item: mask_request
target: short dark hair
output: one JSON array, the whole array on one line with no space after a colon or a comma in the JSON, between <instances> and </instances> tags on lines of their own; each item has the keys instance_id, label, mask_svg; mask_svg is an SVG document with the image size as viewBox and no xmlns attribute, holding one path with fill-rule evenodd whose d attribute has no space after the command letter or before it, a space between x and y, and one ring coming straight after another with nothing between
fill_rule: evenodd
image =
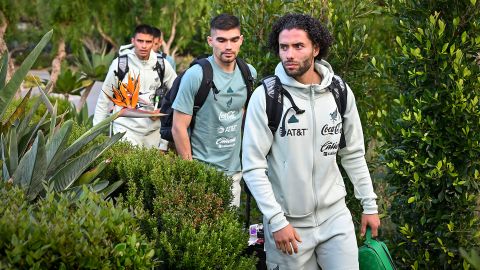
<instances>
[{"instance_id":1,"label":"short dark hair","mask_svg":"<svg viewBox=\"0 0 480 270\"><path fill-rule=\"evenodd\" d=\"M160 38L162 33L160 29L154 26L152 26L153 36L155 38Z\"/></svg>"},{"instance_id":2,"label":"short dark hair","mask_svg":"<svg viewBox=\"0 0 480 270\"><path fill-rule=\"evenodd\" d=\"M283 30L299 29L307 32L309 38L314 45L318 46L319 50L319 54L315 58L316 61L324 58L327 56L329 49L333 42L333 38L327 29L320 22L320 21L308 15L302 14L286 14L278 19L273 25L271 33L269 35L268 46L277 56L279 53L279 45L278 41L279 35Z\"/></svg>"},{"instance_id":3,"label":"short dark hair","mask_svg":"<svg viewBox=\"0 0 480 270\"><path fill-rule=\"evenodd\" d=\"M142 34L146 34L154 36L154 32L152 27L149 25L145 24L141 24L137 26L136 25L134 32L134 38L137 34L141 33Z\"/></svg>"},{"instance_id":4,"label":"short dark hair","mask_svg":"<svg viewBox=\"0 0 480 270\"><path fill-rule=\"evenodd\" d=\"M210 30L230 30L236 28L240 29L240 23L239 19L235 16L230 14L223 13L223 14L218 15L211 20L210 23Z\"/></svg>"}]
</instances>

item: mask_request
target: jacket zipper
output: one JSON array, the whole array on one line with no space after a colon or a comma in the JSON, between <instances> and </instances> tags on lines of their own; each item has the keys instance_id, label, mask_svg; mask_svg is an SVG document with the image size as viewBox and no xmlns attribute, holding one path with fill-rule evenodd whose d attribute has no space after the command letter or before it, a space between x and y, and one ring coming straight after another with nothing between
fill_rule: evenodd
<instances>
[{"instance_id":1,"label":"jacket zipper","mask_svg":"<svg viewBox=\"0 0 480 270\"><path fill-rule=\"evenodd\" d=\"M319 225L317 220L316 211L318 205L316 204L318 203L316 190L315 183L316 167L315 156L315 152L318 150L317 145L316 124L316 116L315 109L314 94L314 90L313 85L310 85L310 103L312 115L312 125L313 129L312 133L313 137L313 144L312 159L313 163L312 176L312 184L314 203L313 215L316 226L318 226Z\"/></svg>"}]
</instances>

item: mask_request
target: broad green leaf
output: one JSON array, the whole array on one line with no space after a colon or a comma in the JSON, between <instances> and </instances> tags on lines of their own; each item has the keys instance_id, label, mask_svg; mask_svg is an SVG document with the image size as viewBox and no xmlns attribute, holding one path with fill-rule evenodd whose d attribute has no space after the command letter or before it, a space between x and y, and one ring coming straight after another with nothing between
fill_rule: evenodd
<instances>
[{"instance_id":1,"label":"broad green leaf","mask_svg":"<svg viewBox=\"0 0 480 270\"><path fill-rule=\"evenodd\" d=\"M15 94L19 88L24 78L36 60L43 49L52 37L53 30L51 30L43 36L43 37L37 45L27 57L12 77L8 83L4 87L0 89L0 119L3 119L3 116L9 104L13 98Z\"/></svg>"},{"instance_id":2,"label":"broad green leaf","mask_svg":"<svg viewBox=\"0 0 480 270\"><path fill-rule=\"evenodd\" d=\"M43 182L45 178L47 166L46 159L45 142L43 133L39 130L38 135L40 138L39 143L39 147L37 153L33 176L27 192L28 197L32 200L37 196L39 192L43 190Z\"/></svg>"},{"instance_id":3,"label":"broad green leaf","mask_svg":"<svg viewBox=\"0 0 480 270\"><path fill-rule=\"evenodd\" d=\"M108 197L123 184L123 181L117 181L115 182L109 186L102 190L103 197L106 198Z\"/></svg>"},{"instance_id":4,"label":"broad green leaf","mask_svg":"<svg viewBox=\"0 0 480 270\"><path fill-rule=\"evenodd\" d=\"M115 113L102 121L90 129L69 146L68 148L64 150L64 153L59 161L62 163L64 162L78 151L101 133L109 126L111 121L117 118L119 113Z\"/></svg>"},{"instance_id":5,"label":"broad green leaf","mask_svg":"<svg viewBox=\"0 0 480 270\"><path fill-rule=\"evenodd\" d=\"M31 95L31 88L23 98L21 102L16 108L12 115L2 123L4 130L9 128L7 127L10 126L14 123L15 119L16 120L25 114L25 110L26 108Z\"/></svg>"},{"instance_id":6,"label":"broad green leaf","mask_svg":"<svg viewBox=\"0 0 480 270\"><path fill-rule=\"evenodd\" d=\"M79 185L91 183L104 169L107 165L111 163L111 159L107 159L98 164L97 166L92 169L88 171L83 173L77 180L75 183L75 185Z\"/></svg>"},{"instance_id":7,"label":"broad green leaf","mask_svg":"<svg viewBox=\"0 0 480 270\"><path fill-rule=\"evenodd\" d=\"M57 171L49 180L49 182L54 183L54 191L61 191L66 189L70 187L77 179L88 167L93 161L107 149L121 138L125 133L118 133L113 135L109 140L100 145L94 147L87 152L69 162L64 166Z\"/></svg>"},{"instance_id":8,"label":"broad green leaf","mask_svg":"<svg viewBox=\"0 0 480 270\"><path fill-rule=\"evenodd\" d=\"M23 155L28 148L28 147L34 139L38 130L40 130L40 128L45 120L46 116L47 116L48 112L45 112L45 113L41 119L32 130L30 130L29 136L26 140L26 141L21 143L19 146L18 153L19 151L19 156L23 156Z\"/></svg>"},{"instance_id":9,"label":"broad green leaf","mask_svg":"<svg viewBox=\"0 0 480 270\"><path fill-rule=\"evenodd\" d=\"M0 134L0 143L1 157L2 159L0 160L5 161L6 159L6 148L7 148L5 139L3 134ZM3 180L8 181L6 180L10 179L10 174L8 170L6 162L2 162L2 176Z\"/></svg>"},{"instance_id":10,"label":"broad green leaf","mask_svg":"<svg viewBox=\"0 0 480 270\"><path fill-rule=\"evenodd\" d=\"M408 202L409 204L415 202L415 197L410 197L408 200Z\"/></svg>"},{"instance_id":11,"label":"broad green leaf","mask_svg":"<svg viewBox=\"0 0 480 270\"><path fill-rule=\"evenodd\" d=\"M49 97L45 94L48 93L50 88L52 87L52 83L50 81L45 88L45 90L43 90L39 85L38 90L40 92L40 96L46 106L47 110L48 111L53 115L54 108L52 104L48 98Z\"/></svg>"},{"instance_id":12,"label":"broad green leaf","mask_svg":"<svg viewBox=\"0 0 480 270\"><path fill-rule=\"evenodd\" d=\"M10 171L14 172L16 169L18 165L18 158L19 158L18 154L18 150L17 137L16 128L11 128L9 134L9 143L8 141L9 146L9 150L8 154L9 160L9 171Z\"/></svg>"},{"instance_id":13,"label":"broad green leaf","mask_svg":"<svg viewBox=\"0 0 480 270\"><path fill-rule=\"evenodd\" d=\"M56 162L53 162L58 156L62 154L65 148L69 138L73 124L73 120L69 120L61 126L60 130L57 131L48 139L46 147L47 155L47 163L50 169L52 167L49 165Z\"/></svg>"},{"instance_id":14,"label":"broad green leaf","mask_svg":"<svg viewBox=\"0 0 480 270\"><path fill-rule=\"evenodd\" d=\"M444 53L447 49L449 45L449 43L445 43L442 48L442 51L440 52Z\"/></svg>"},{"instance_id":15,"label":"broad green leaf","mask_svg":"<svg viewBox=\"0 0 480 270\"><path fill-rule=\"evenodd\" d=\"M398 36L396 36L396 41L399 45L401 47L402 46L402 42L400 37Z\"/></svg>"},{"instance_id":16,"label":"broad green leaf","mask_svg":"<svg viewBox=\"0 0 480 270\"><path fill-rule=\"evenodd\" d=\"M473 6L477 5L476 4L476 0L470 0L470 2L472 5Z\"/></svg>"},{"instance_id":17,"label":"broad green leaf","mask_svg":"<svg viewBox=\"0 0 480 270\"><path fill-rule=\"evenodd\" d=\"M90 187L93 192L98 193L102 191L106 188L108 187L109 182L104 180L105 181L100 181L93 183Z\"/></svg>"},{"instance_id":18,"label":"broad green leaf","mask_svg":"<svg viewBox=\"0 0 480 270\"><path fill-rule=\"evenodd\" d=\"M36 102L34 104L27 114L20 120L20 123L18 127L17 133L19 137L22 137L29 132L26 130L28 129L30 122L41 103L41 100L37 98Z\"/></svg>"},{"instance_id":19,"label":"broad green leaf","mask_svg":"<svg viewBox=\"0 0 480 270\"><path fill-rule=\"evenodd\" d=\"M51 111L50 124L50 132L48 137L52 137L55 132L56 123L57 117L57 107L58 105L56 101L54 107L53 105L53 110Z\"/></svg>"},{"instance_id":20,"label":"broad green leaf","mask_svg":"<svg viewBox=\"0 0 480 270\"><path fill-rule=\"evenodd\" d=\"M13 179L14 183L23 187L27 190L29 199L33 199L37 193L42 187L42 181L45 176L46 164L45 145L43 133L40 130L32 146L21 159L17 168L13 175Z\"/></svg>"},{"instance_id":21,"label":"broad green leaf","mask_svg":"<svg viewBox=\"0 0 480 270\"><path fill-rule=\"evenodd\" d=\"M440 18L438 21L439 28L438 35L441 36L443 35L445 28L445 24Z\"/></svg>"},{"instance_id":22,"label":"broad green leaf","mask_svg":"<svg viewBox=\"0 0 480 270\"><path fill-rule=\"evenodd\" d=\"M467 37L467 33L465 30L462 34L461 39L463 44L464 42L465 44Z\"/></svg>"},{"instance_id":23,"label":"broad green leaf","mask_svg":"<svg viewBox=\"0 0 480 270\"><path fill-rule=\"evenodd\" d=\"M7 50L2 57L0 61L0 89L3 89L5 85L7 72L8 68L8 56L9 54Z\"/></svg>"}]
</instances>

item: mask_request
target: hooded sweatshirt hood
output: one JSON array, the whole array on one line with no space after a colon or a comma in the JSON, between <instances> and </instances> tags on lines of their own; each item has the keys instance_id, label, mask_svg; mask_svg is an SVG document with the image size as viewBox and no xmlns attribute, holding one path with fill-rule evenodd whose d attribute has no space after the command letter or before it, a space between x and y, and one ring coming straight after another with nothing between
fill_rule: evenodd
<instances>
[{"instance_id":1,"label":"hooded sweatshirt hood","mask_svg":"<svg viewBox=\"0 0 480 270\"><path fill-rule=\"evenodd\" d=\"M325 92L327 87L331 84L334 73L331 66L328 62L323 60L319 61L315 61L314 66L316 72L321 75L322 81L318 84L313 84L309 85L303 84L299 82L292 77L286 74L285 70L281 62L277 65L275 69L275 73L280 79L283 85L294 90L296 90L291 93L305 98L310 97L312 88L316 95Z\"/></svg>"}]
</instances>

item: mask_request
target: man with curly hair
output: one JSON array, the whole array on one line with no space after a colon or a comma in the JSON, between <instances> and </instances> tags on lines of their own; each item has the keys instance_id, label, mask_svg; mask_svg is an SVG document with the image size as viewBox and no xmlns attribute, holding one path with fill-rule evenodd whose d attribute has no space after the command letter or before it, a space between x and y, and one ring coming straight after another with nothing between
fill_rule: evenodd
<instances>
[{"instance_id":1,"label":"man with curly hair","mask_svg":"<svg viewBox=\"0 0 480 270\"><path fill-rule=\"evenodd\" d=\"M343 86L347 94L345 110L342 117L329 86L335 80L341 80L334 73L329 63L324 60L332 43L332 38L328 30L317 20L304 14L287 14L280 18L274 25L269 38L269 46L281 59L275 70L284 90L292 96L293 103L284 97L281 122L283 126L272 134L266 112L267 94L263 86L253 92L247 112L243 145L243 170L244 178L264 216L265 244L268 269L358 269L358 252L354 226L351 214L345 203L346 190L337 162L337 154L341 159L341 163L354 186L355 194L363 206L360 232L364 236L367 226L371 227L373 237L377 235L380 224L377 209L376 198L366 162L362 128L353 93L347 84ZM302 110L289 110L295 105ZM345 143L343 148L341 141L342 135Z\"/></svg>"}]
</instances>

